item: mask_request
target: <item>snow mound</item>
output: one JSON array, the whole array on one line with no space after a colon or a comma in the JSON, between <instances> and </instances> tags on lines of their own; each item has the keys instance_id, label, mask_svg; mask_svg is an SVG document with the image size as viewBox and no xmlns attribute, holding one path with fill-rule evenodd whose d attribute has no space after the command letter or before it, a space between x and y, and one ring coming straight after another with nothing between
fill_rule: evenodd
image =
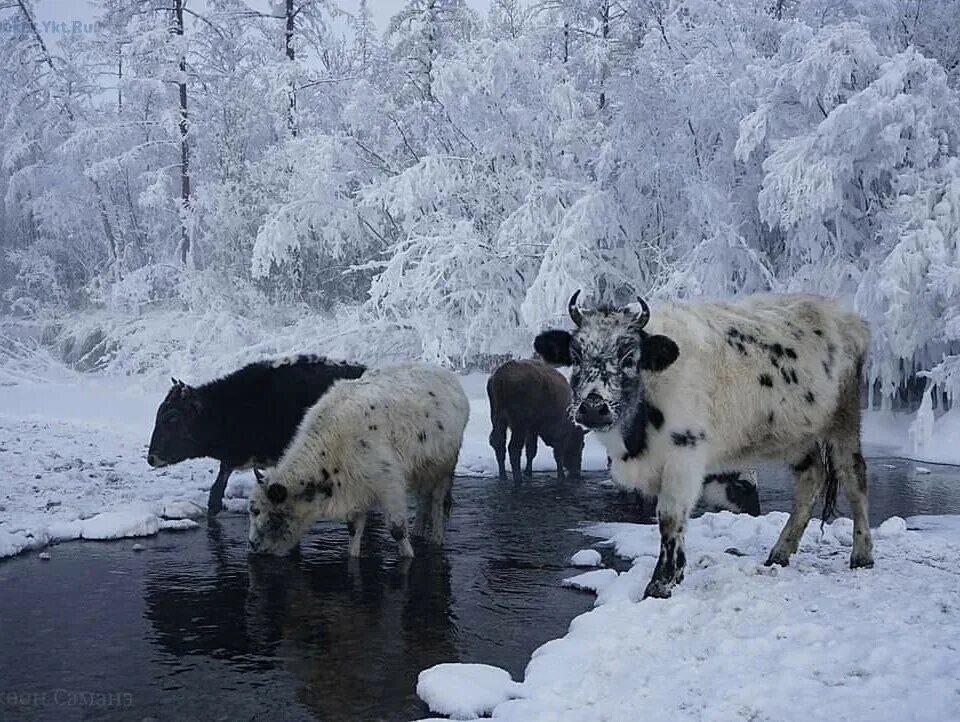
<instances>
[{"instance_id":1,"label":"snow mound","mask_svg":"<svg viewBox=\"0 0 960 722\"><path fill-rule=\"evenodd\" d=\"M618 573L612 569L598 569L562 580L562 584L573 588L593 592L598 592L603 590L618 577Z\"/></svg>"},{"instance_id":2,"label":"snow mound","mask_svg":"<svg viewBox=\"0 0 960 722\"><path fill-rule=\"evenodd\" d=\"M884 538L891 538L903 534L907 529L907 524L905 520L898 516L893 516L881 523L877 530L877 536Z\"/></svg>"},{"instance_id":3,"label":"snow mound","mask_svg":"<svg viewBox=\"0 0 960 722\"><path fill-rule=\"evenodd\" d=\"M205 514L205 509L199 505L191 501L185 500L176 500L162 504L159 516L168 520L185 520L202 518Z\"/></svg>"},{"instance_id":4,"label":"snow mound","mask_svg":"<svg viewBox=\"0 0 960 722\"><path fill-rule=\"evenodd\" d=\"M960 517L892 517L875 530L875 569L849 570L849 520L838 520L820 530L820 520L811 521L788 568L762 565L785 520L783 512L755 518L723 512L691 520L687 531L687 576L669 600L639 600L658 558L659 536L656 526L615 523L594 524L584 532L612 543L617 553L634 561L630 571L595 570L572 579L598 590L597 607L573 620L566 635L535 650L522 681L490 713L493 719L510 722L633 719L632 710L647 710L651 719L684 721L750 719L790 722L810 719L895 721L954 719L960 684L960 626L954 622L960 609ZM457 711L481 714L469 705ZM724 553L733 546L745 556ZM450 696L460 692L451 684Z\"/></svg>"},{"instance_id":5,"label":"snow mound","mask_svg":"<svg viewBox=\"0 0 960 722\"><path fill-rule=\"evenodd\" d=\"M519 687L505 670L484 664L468 664L447 663L434 666L421 672L418 677L417 694L429 707L431 711L447 715L455 719L471 719L487 714L498 705L516 696Z\"/></svg>"},{"instance_id":6,"label":"snow mound","mask_svg":"<svg viewBox=\"0 0 960 722\"><path fill-rule=\"evenodd\" d=\"M159 528L162 530L186 530L198 528L199 524L191 519L161 519L159 523Z\"/></svg>"},{"instance_id":7,"label":"snow mound","mask_svg":"<svg viewBox=\"0 0 960 722\"><path fill-rule=\"evenodd\" d=\"M584 567L595 567L600 565L601 561L601 557L600 553L592 549L584 549L577 552L571 557L570 562L573 566Z\"/></svg>"},{"instance_id":8,"label":"snow mound","mask_svg":"<svg viewBox=\"0 0 960 722\"><path fill-rule=\"evenodd\" d=\"M91 540L101 540L150 536L158 533L161 527L160 521L156 515L148 512L130 510L128 511L118 511L104 512L81 522L81 538Z\"/></svg>"}]
</instances>

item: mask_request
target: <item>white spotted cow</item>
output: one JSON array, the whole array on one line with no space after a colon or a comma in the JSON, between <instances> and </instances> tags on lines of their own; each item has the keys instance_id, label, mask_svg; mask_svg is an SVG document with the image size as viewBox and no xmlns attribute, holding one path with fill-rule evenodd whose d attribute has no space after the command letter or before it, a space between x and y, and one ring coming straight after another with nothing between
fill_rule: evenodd
<instances>
[{"instance_id":1,"label":"white spotted cow","mask_svg":"<svg viewBox=\"0 0 960 722\"><path fill-rule=\"evenodd\" d=\"M408 535L406 494L409 488L419 494L414 534L428 537L433 543L441 543L450 508L452 479L469 413L468 400L455 374L438 367L411 364L366 371L359 379L337 381L306 414L292 442L275 467L259 477L249 501L250 526L249 540L252 551L283 554L292 549L313 523L320 519L346 520L350 534L349 556L358 557L368 510L378 504L403 557L414 556Z\"/></svg>"},{"instance_id":2,"label":"white spotted cow","mask_svg":"<svg viewBox=\"0 0 960 722\"><path fill-rule=\"evenodd\" d=\"M535 348L548 363L573 366L571 418L598 436L612 460L611 475L621 485L658 496L657 514L661 538L660 557L644 596L667 597L684 576L684 529L689 515L701 494L702 480L708 471L744 467L758 460L781 460L791 464L795 477L794 509L766 563L785 565L796 550L820 491L825 490L825 515L833 510L838 486L842 484L851 507L855 528L850 567L872 567L873 559L867 508L867 475L861 450L860 375L871 337L866 322L827 298L807 295L759 295L728 303L662 303L652 313L644 301L629 306L580 310L576 292L570 300L568 311L577 328L572 332L552 330L537 336Z\"/></svg>"}]
</instances>

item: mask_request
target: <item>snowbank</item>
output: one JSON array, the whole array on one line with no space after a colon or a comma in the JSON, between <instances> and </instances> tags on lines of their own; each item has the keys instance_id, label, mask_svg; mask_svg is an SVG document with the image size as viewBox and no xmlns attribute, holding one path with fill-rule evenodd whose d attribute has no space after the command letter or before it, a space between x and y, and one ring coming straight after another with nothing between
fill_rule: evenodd
<instances>
[{"instance_id":1,"label":"snowbank","mask_svg":"<svg viewBox=\"0 0 960 722\"><path fill-rule=\"evenodd\" d=\"M604 523L585 529L585 533L608 541L620 555L634 559L631 570L618 574L610 569L600 588L595 609L574 619L566 636L535 650L522 681L492 709L492 719L528 722L534 720L676 720L942 720L956 718L960 678L960 517L921 517L887 520L875 538L877 565L872 571L847 569L850 541L847 526L839 520L820 533L818 520L810 525L789 568L767 568L761 565L787 517L778 511L758 518L721 512L690 521L687 576L671 599L638 601L655 564L658 540L655 526ZM734 547L746 556L724 553Z\"/></svg>"}]
</instances>

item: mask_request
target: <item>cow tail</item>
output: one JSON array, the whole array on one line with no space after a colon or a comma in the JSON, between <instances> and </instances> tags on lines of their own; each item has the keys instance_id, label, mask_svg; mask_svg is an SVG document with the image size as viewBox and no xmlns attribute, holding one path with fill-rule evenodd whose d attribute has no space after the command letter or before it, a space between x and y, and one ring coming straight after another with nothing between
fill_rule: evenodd
<instances>
[{"instance_id":1,"label":"cow tail","mask_svg":"<svg viewBox=\"0 0 960 722\"><path fill-rule=\"evenodd\" d=\"M836 514L836 510L839 487L839 480L833 455L834 451L831 442L822 442L820 448L825 471L824 496L821 518L821 532L823 531L825 523L833 518Z\"/></svg>"}]
</instances>

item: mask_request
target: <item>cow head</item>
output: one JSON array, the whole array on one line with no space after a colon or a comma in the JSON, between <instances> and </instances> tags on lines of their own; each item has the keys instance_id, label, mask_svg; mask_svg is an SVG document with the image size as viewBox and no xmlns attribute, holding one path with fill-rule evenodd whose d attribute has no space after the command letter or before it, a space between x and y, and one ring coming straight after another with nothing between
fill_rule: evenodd
<instances>
[{"instance_id":1,"label":"cow head","mask_svg":"<svg viewBox=\"0 0 960 722\"><path fill-rule=\"evenodd\" d=\"M650 317L650 309L642 299L625 307L604 306L591 310L582 310L577 304L579 289L569 300L568 311L577 328L572 332L551 329L542 333L535 340L535 349L548 363L572 366L570 383L572 390L571 417L580 426L589 430L606 431L627 418L645 400L644 374L660 372L674 363L680 353L677 345L670 337L649 334L644 330Z\"/></svg>"},{"instance_id":2,"label":"cow head","mask_svg":"<svg viewBox=\"0 0 960 722\"><path fill-rule=\"evenodd\" d=\"M203 405L195 389L176 379L172 379L173 385L158 410L149 448L147 460L151 467L161 467L204 455L201 443L204 427L200 417Z\"/></svg>"},{"instance_id":3,"label":"cow head","mask_svg":"<svg viewBox=\"0 0 960 722\"><path fill-rule=\"evenodd\" d=\"M295 493L283 482L274 478L274 472L263 473L255 467L257 482L249 496L249 516L250 522L248 540L252 552L283 555L294 549L302 536L318 517L313 501L315 494Z\"/></svg>"}]
</instances>

